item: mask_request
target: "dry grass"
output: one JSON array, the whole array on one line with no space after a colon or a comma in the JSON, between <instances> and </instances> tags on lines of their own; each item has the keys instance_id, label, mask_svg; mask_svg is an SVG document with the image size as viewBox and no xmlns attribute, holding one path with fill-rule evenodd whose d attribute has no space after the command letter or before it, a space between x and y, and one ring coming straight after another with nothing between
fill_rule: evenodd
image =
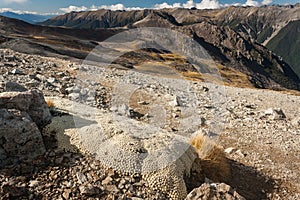
<instances>
[{"instance_id":1,"label":"dry grass","mask_svg":"<svg viewBox=\"0 0 300 200\"><path fill-rule=\"evenodd\" d=\"M204 81L203 76L198 72L194 72L188 71L186 72L181 72L181 73L187 80L196 81Z\"/></svg>"},{"instance_id":2,"label":"dry grass","mask_svg":"<svg viewBox=\"0 0 300 200\"><path fill-rule=\"evenodd\" d=\"M229 180L230 176L230 166L223 150L223 148L218 145L208 137L202 134L198 134L192 138L190 142L190 143L195 149L198 154L198 155L201 160L201 167L205 175L205 176L214 181L218 182L225 181Z\"/></svg>"},{"instance_id":3,"label":"dry grass","mask_svg":"<svg viewBox=\"0 0 300 200\"><path fill-rule=\"evenodd\" d=\"M46 102L49 108L54 108L55 106L54 102L50 99L47 99Z\"/></svg>"},{"instance_id":4,"label":"dry grass","mask_svg":"<svg viewBox=\"0 0 300 200\"><path fill-rule=\"evenodd\" d=\"M250 81L248 75L238 71L232 68L225 67L219 64L217 64L217 66L225 84L225 85L229 86L245 88L254 88L253 84Z\"/></svg>"},{"instance_id":5,"label":"dry grass","mask_svg":"<svg viewBox=\"0 0 300 200\"><path fill-rule=\"evenodd\" d=\"M161 57L165 59L163 60L170 61L180 63L185 63L187 62L185 58L179 55L170 53L163 53L165 54L160 54Z\"/></svg>"}]
</instances>

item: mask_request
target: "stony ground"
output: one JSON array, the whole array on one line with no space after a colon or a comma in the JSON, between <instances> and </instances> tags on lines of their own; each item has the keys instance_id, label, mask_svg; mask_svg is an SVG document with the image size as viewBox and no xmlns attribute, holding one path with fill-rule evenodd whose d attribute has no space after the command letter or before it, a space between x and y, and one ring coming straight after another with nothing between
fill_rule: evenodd
<instances>
[{"instance_id":1,"label":"stony ground","mask_svg":"<svg viewBox=\"0 0 300 200\"><path fill-rule=\"evenodd\" d=\"M0 198L16 198L26 195L30 199L83 199L89 198L112 199L166 199L165 195L151 189L140 175L124 176L106 167L85 150L80 143L76 130L80 128L73 116L79 114L88 120L92 118L94 114L85 112L69 104L70 100L74 100L98 109L97 115L102 117L111 112L127 115L138 122L158 126L165 130L190 136L193 131L200 127L203 131L217 139L224 148L230 163L231 175L224 182L236 189L238 193L248 199L300 199L300 193L300 156L300 141L299 137L300 119L300 97L296 95L291 95L280 92L230 87L223 87L210 84L183 81L179 79L174 82L170 82L162 77L153 78L133 72L108 68L92 68L67 61L21 54L8 50L1 50L0 85L0 91L6 91L15 88L13 82L19 83L28 88L37 88L43 91L54 103L55 116L52 126L57 128L53 131L46 130L44 135L48 151L45 155L40 157L31 165L25 163L0 170L1 193ZM187 116L192 116L191 120L183 122L179 120ZM218 92L218 96L210 96L214 92ZM159 102L165 102L161 108ZM218 122L219 126L214 126L214 122ZM124 107L124 102L130 106Z\"/></svg>"}]
</instances>

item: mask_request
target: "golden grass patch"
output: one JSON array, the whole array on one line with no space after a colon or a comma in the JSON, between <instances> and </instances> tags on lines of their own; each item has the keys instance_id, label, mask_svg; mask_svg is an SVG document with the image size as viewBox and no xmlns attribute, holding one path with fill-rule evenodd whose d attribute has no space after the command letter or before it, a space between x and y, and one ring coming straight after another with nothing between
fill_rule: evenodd
<instances>
[{"instance_id":1,"label":"golden grass patch","mask_svg":"<svg viewBox=\"0 0 300 200\"><path fill-rule=\"evenodd\" d=\"M230 176L230 166L228 160L225 155L223 148L215 143L213 140L206 136L202 134L197 134L197 135L191 138L190 143L195 149L200 159L201 159L200 164L205 176L214 181L218 182L225 181L229 180Z\"/></svg>"}]
</instances>

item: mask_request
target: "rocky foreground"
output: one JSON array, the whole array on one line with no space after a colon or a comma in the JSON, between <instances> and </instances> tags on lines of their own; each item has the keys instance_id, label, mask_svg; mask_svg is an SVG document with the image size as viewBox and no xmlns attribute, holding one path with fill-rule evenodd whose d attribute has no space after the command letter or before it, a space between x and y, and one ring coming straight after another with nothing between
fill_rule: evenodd
<instances>
[{"instance_id":1,"label":"rocky foreground","mask_svg":"<svg viewBox=\"0 0 300 200\"><path fill-rule=\"evenodd\" d=\"M117 70L113 68L95 68L68 61L22 54L7 50L1 50L0 103L0 158L1 162L0 179L0 197L4 199L181 199L266 199L300 199L300 169L299 129L300 125L299 96L270 91L217 86L212 84L186 81L179 79L174 82L164 77L155 77L131 71ZM139 156L148 153L149 157L157 155L156 150L163 156L158 169L150 162L143 158L143 165L139 166ZM49 124L49 111L39 91L34 89L39 89L46 95L52 116L52 123ZM99 127L106 137L102 139L102 143L97 143ZM215 140L196 139L199 133L205 138L211 138ZM18 132L22 138L9 133ZM214 141L218 141L224 148L217 146ZM181 152L178 156L172 159L175 152ZM150 134L158 128L158 135ZM115 146L111 148L112 141ZM178 149L178 145L184 149Z\"/></svg>"}]
</instances>

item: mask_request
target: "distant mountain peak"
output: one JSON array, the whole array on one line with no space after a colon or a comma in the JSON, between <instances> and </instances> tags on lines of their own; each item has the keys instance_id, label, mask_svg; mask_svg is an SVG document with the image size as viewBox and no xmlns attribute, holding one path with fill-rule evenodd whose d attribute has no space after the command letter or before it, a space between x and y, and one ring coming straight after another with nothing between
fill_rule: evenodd
<instances>
[{"instance_id":1,"label":"distant mountain peak","mask_svg":"<svg viewBox=\"0 0 300 200\"><path fill-rule=\"evenodd\" d=\"M0 16L2 16L17 19L33 24L40 22L42 22L46 20L55 16L56 15L43 15L39 14L23 13L18 13L10 11L6 11L4 12L0 12Z\"/></svg>"}]
</instances>

